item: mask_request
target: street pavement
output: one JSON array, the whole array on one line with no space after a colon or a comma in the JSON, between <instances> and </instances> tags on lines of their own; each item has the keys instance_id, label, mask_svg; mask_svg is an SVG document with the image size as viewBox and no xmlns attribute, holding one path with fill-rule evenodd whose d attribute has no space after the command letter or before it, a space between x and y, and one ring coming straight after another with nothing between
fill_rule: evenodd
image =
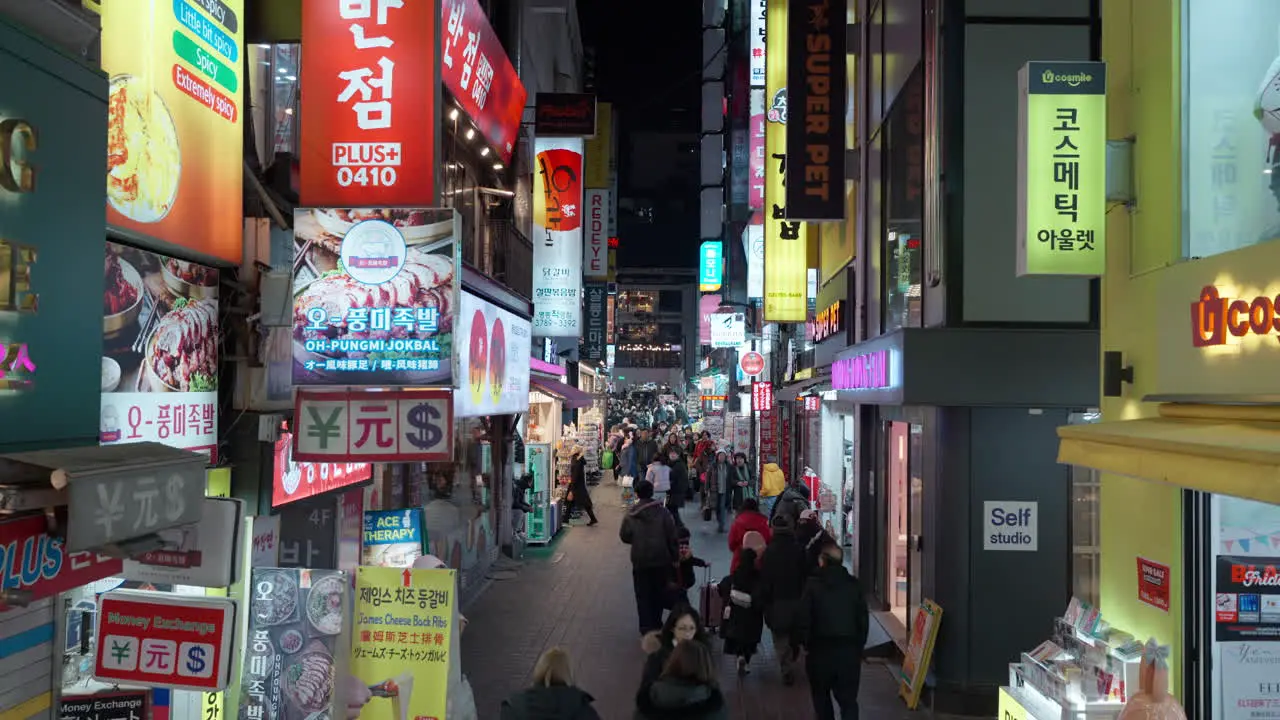
<instances>
[{"instance_id":1,"label":"street pavement","mask_svg":"<svg viewBox=\"0 0 1280 720\"><path fill-rule=\"evenodd\" d=\"M634 698L644 661L639 639L627 547L618 540L618 529L624 512L616 485L601 484L592 493L600 523L592 528L580 524L565 528L549 548L529 548L518 570L498 568L491 584L465 612L470 622L462 638L462 669L473 687L480 719L497 720L501 700L528 684L536 659L547 648L558 646L568 650L574 662L576 684L596 698L595 707L604 720L629 720L634 714ZM802 673L793 687L783 686L767 631L747 677L738 677L733 657L720 657L721 681L734 720L801 720L814 717L808 689ZM952 716L907 710L897 695L896 683L885 665L864 663L860 696L861 717L865 720L943 720ZM694 554L712 563L716 577L727 571L730 557L725 534L717 533L713 524L694 517L697 507L685 507L685 518L691 529Z\"/></svg>"}]
</instances>

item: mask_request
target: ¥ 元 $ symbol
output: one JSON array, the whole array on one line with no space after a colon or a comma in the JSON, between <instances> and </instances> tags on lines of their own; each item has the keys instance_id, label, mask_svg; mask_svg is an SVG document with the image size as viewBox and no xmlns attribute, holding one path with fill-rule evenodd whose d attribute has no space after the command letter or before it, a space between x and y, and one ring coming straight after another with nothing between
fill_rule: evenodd
<instances>
[{"instance_id":1,"label":"\u00a5 \u5143 $ symbol","mask_svg":"<svg viewBox=\"0 0 1280 720\"><path fill-rule=\"evenodd\" d=\"M113 640L110 651L113 658L119 666L126 663L131 653L131 646L126 642Z\"/></svg>"},{"instance_id":2,"label":"\u00a5 \u5143 $ symbol","mask_svg":"<svg viewBox=\"0 0 1280 720\"><path fill-rule=\"evenodd\" d=\"M334 408L326 419L321 418L319 409L315 407L308 407L307 409L313 423L307 430L308 436L319 440L320 448L324 450L328 449L329 441L340 437L341 433L338 422L341 408Z\"/></svg>"},{"instance_id":3,"label":"\u00a5 \u5143 $ symbol","mask_svg":"<svg viewBox=\"0 0 1280 720\"><path fill-rule=\"evenodd\" d=\"M441 413L437 408L428 403L420 403L410 410L407 418L410 425L418 431L414 433L406 433L406 438L411 444L420 449L429 449L439 443L443 435L442 429L431 421L440 419Z\"/></svg>"},{"instance_id":4,"label":"\u00a5 \u5143 $ symbol","mask_svg":"<svg viewBox=\"0 0 1280 720\"><path fill-rule=\"evenodd\" d=\"M188 650L188 655L186 663L188 671L195 673L200 673L206 668L206 662L204 658L205 650L199 647L193 647Z\"/></svg>"}]
</instances>

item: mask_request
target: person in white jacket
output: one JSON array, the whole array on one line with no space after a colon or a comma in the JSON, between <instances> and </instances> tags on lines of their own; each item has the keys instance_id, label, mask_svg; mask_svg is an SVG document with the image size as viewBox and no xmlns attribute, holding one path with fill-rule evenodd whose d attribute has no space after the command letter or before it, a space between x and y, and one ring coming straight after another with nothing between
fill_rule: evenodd
<instances>
[{"instance_id":1,"label":"person in white jacket","mask_svg":"<svg viewBox=\"0 0 1280 720\"><path fill-rule=\"evenodd\" d=\"M665 503L666 496L670 488L670 469L660 452L652 460L647 469L645 479L652 483L654 487L654 499Z\"/></svg>"}]
</instances>

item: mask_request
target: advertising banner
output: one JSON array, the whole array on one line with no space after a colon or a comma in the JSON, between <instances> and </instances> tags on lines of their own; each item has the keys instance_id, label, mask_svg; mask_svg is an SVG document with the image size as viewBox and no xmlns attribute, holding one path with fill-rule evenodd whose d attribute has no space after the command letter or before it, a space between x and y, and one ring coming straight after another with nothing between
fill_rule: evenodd
<instances>
[{"instance_id":1,"label":"advertising banner","mask_svg":"<svg viewBox=\"0 0 1280 720\"><path fill-rule=\"evenodd\" d=\"M435 203L435 134L441 123L436 101L440 79L435 70L443 65L436 53L436 43L421 40L441 36L435 2L364 2L303 2L300 33L306 46L324 51L302 53L301 74L300 197L303 205L347 207L427 206ZM241 161L237 153L236 163L239 174Z\"/></svg>"},{"instance_id":2,"label":"advertising banner","mask_svg":"<svg viewBox=\"0 0 1280 720\"><path fill-rule=\"evenodd\" d=\"M273 508L307 498L326 493L363 482L372 478L372 465L368 463L296 462L293 457L294 438L292 433L281 433L275 443L274 450L272 504Z\"/></svg>"},{"instance_id":3,"label":"advertising banner","mask_svg":"<svg viewBox=\"0 0 1280 720\"><path fill-rule=\"evenodd\" d=\"M748 131L748 164L749 174L748 197L748 207L753 210L759 210L765 207L764 203L766 179L766 165L765 158L767 134L767 118L765 104L766 89L753 87L750 91L750 97Z\"/></svg>"},{"instance_id":4,"label":"advertising banner","mask_svg":"<svg viewBox=\"0 0 1280 720\"><path fill-rule=\"evenodd\" d=\"M422 555L426 538L423 523L422 511L419 507L399 510L364 511L362 564L370 566L404 568L412 567L415 560Z\"/></svg>"},{"instance_id":5,"label":"advertising banner","mask_svg":"<svg viewBox=\"0 0 1280 720\"><path fill-rule=\"evenodd\" d=\"M596 96L591 93L538 93L536 98L535 113L535 134L538 138L558 136L587 138L597 136L596 117Z\"/></svg>"},{"instance_id":6,"label":"advertising banner","mask_svg":"<svg viewBox=\"0 0 1280 720\"><path fill-rule=\"evenodd\" d=\"M587 282L584 286L586 320L582 346L582 359L596 362L605 360L606 332L606 313L607 285L603 282Z\"/></svg>"},{"instance_id":7,"label":"advertising banner","mask_svg":"<svg viewBox=\"0 0 1280 720\"><path fill-rule=\"evenodd\" d=\"M1017 184L1017 276L1048 275L1101 276L1105 266L1106 194L1106 64L1101 62L1028 62L1018 73L1019 94Z\"/></svg>"},{"instance_id":8,"label":"advertising banner","mask_svg":"<svg viewBox=\"0 0 1280 720\"><path fill-rule=\"evenodd\" d=\"M1168 565L1137 557L1138 597L1140 601L1169 613L1170 603L1171 572ZM1276 611L1280 611L1279 605Z\"/></svg>"},{"instance_id":9,"label":"advertising banner","mask_svg":"<svg viewBox=\"0 0 1280 720\"><path fill-rule=\"evenodd\" d=\"M712 240L705 240L700 247L699 284L699 292L713 292L721 288L724 262L723 255L723 245L720 241Z\"/></svg>"},{"instance_id":10,"label":"advertising banner","mask_svg":"<svg viewBox=\"0 0 1280 720\"><path fill-rule=\"evenodd\" d=\"M349 605L348 590L352 582L346 573L324 570L269 568L254 568L249 591L248 630L243 649L238 717L247 719L333 717L344 717L347 709L333 707L335 683L347 679L338 675L346 666L345 658L335 658Z\"/></svg>"},{"instance_id":11,"label":"advertising banner","mask_svg":"<svg viewBox=\"0 0 1280 720\"><path fill-rule=\"evenodd\" d=\"M750 39L749 43L750 61L750 86L755 87L764 87L766 83L766 45L768 0L748 0L750 9L750 22L749 27ZM838 25L843 26L843 22Z\"/></svg>"},{"instance_id":12,"label":"advertising banner","mask_svg":"<svg viewBox=\"0 0 1280 720\"><path fill-rule=\"evenodd\" d=\"M467 341L458 345L459 365L467 382L454 396L454 414L458 417L474 417L525 412L528 408L529 366L527 359L532 355L531 322L470 293L463 291L458 336Z\"/></svg>"},{"instance_id":13,"label":"advertising banner","mask_svg":"<svg viewBox=\"0 0 1280 720\"><path fill-rule=\"evenodd\" d=\"M223 690L230 681L237 603L229 598L185 596L150 591L114 590L98 596L94 678L112 684L208 691Z\"/></svg>"},{"instance_id":14,"label":"advertising banner","mask_svg":"<svg viewBox=\"0 0 1280 720\"><path fill-rule=\"evenodd\" d=\"M613 184L610 170L613 163L613 109L611 103L597 102L597 123L595 136L586 141L585 157L584 186L589 189L612 188Z\"/></svg>"},{"instance_id":15,"label":"advertising banner","mask_svg":"<svg viewBox=\"0 0 1280 720\"><path fill-rule=\"evenodd\" d=\"M755 222L745 227L743 233L744 250L747 261L747 283L748 297L753 300L762 299L764 290L764 225Z\"/></svg>"},{"instance_id":16,"label":"advertising banner","mask_svg":"<svg viewBox=\"0 0 1280 720\"><path fill-rule=\"evenodd\" d=\"M351 673L373 691L373 698L359 716L364 720L404 720L408 718L446 718L453 665L462 661L458 656L457 572L453 570L419 570L373 567L359 567L356 578L355 624L351 657Z\"/></svg>"},{"instance_id":17,"label":"advertising banner","mask_svg":"<svg viewBox=\"0 0 1280 720\"><path fill-rule=\"evenodd\" d=\"M0 591L26 593L31 603L109 577L119 575L122 569L122 560L91 552L67 553L63 539L49 536L45 519L41 514L0 521ZM11 609L0 599L0 611Z\"/></svg>"},{"instance_id":18,"label":"advertising banner","mask_svg":"<svg viewBox=\"0 0 1280 720\"><path fill-rule=\"evenodd\" d=\"M735 415L732 419L732 441L734 453L741 453L749 457L751 456L751 416Z\"/></svg>"},{"instance_id":19,"label":"advertising banner","mask_svg":"<svg viewBox=\"0 0 1280 720\"><path fill-rule=\"evenodd\" d=\"M388 386L452 385L456 376L453 333L460 294L460 220L453 209L431 208L363 209L305 208L294 210L294 232L297 257L293 273L293 380L295 385Z\"/></svg>"},{"instance_id":20,"label":"advertising banner","mask_svg":"<svg viewBox=\"0 0 1280 720\"><path fill-rule=\"evenodd\" d=\"M101 12L101 66L110 77L106 189L108 223L132 234L150 237L235 264L242 262L243 112L243 0L201 2L194 0L140 0L128 3L104 2Z\"/></svg>"},{"instance_id":21,"label":"advertising banner","mask_svg":"<svg viewBox=\"0 0 1280 720\"><path fill-rule=\"evenodd\" d=\"M315 462L444 462L453 459L453 416L451 391L439 388L386 392L353 391L337 392L298 391L295 418L298 428L294 438L294 459Z\"/></svg>"},{"instance_id":22,"label":"advertising banner","mask_svg":"<svg viewBox=\"0 0 1280 720\"><path fill-rule=\"evenodd\" d=\"M1224 718L1248 718L1252 720L1275 720L1280 717L1280 691L1276 679L1280 674L1280 642L1229 642L1217 644L1214 673L1221 678L1221 697L1216 704L1220 703Z\"/></svg>"},{"instance_id":23,"label":"advertising banner","mask_svg":"<svg viewBox=\"0 0 1280 720\"><path fill-rule=\"evenodd\" d=\"M215 269L108 242L105 265L100 442L104 445L151 442L210 455L216 463L220 331L218 303L219 275Z\"/></svg>"},{"instance_id":24,"label":"advertising banner","mask_svg":"<svg viewBox=\"0 0 1280 720\"><path fill-rule=\"evenodd\" d=\"M483 135L497 150L503 162L509 162L517 139L527 94L518 74L506 55L501 42L477 0L442 0L441 33L442 53L439 65L443 82Z\"/></svg>"},{"instance_id":25,"label":"advertising banner","mask_svg":"<svg viewBox=\"0 0 1280 720\"><path fill-rule=\"evenodd\" d=\"M752 410L755 412L768 412L773 410L774 405L773 390L773 382L763 381L752 382Z\"/></svg>"},{"instance_id":26,"label":"advertising banner","mask_svg":"<svg viewBox=\"0 0 1280 720\"><path fill-rule=\"evenodd\" d=\"M612 204L610 190L588 189L584 191L584 204L587 212L583 266L583 278L587 280L608 280L608 227Z\"/></svg>"},{"instance_id":27,"label":"advertising banner","mask_svg":"<svg viewBox=\"0 0 1280 720\"><path fill-rule=\"evenodd\" d=\"M708 294L700 296L699 305L699 345L710 345L711 339L710 322L722 303L722 296L718 294Z\"/></svg>"},{"instance_id":28,"label":"advertising banner","mask_svg":"<svg viewBox=\"0 0 1280 720\"><path fill-rule=\"evenodd\" d=\"M1258 641L1273 642L1280 641L1280 557L1231 556L1219 555L1216 559L1215 637L1219 641Z\"/></svg>"},{"instance_id":29,"label":"advertising banner","mask_svg":"<svg viewBox=\"0 0 1280 720\"><path fill-rule=\"evenodd\" d=\"M807 317L807 227L800 221L788 219L786 200L786 127L788 118L787 59L787 32L788 0L768 0L767 77L766 149L765 186L765 251L763 307L765 322L804 322Z\"/></svg>"},{"instance_id":30,"label":"advertising banner","mask_svg":"<svg viewBox=\"0 0 1280 720\"><path fill-rule=\"evenodd\" d=\"M61 695L57 715L60 720L137 720L148 717L148 705L149 691L141 690L137 691L98 693L90 695Z\"/></svg>"},{"instance_id":31,"label":"advertising banner","mask_svg":"<svg viewBox=\"0 0 1280 720\"><path fill-rule=\"evenodd\" d=\"M100 129L106 125L107 109L102 93L87 93L80 83L102 83L95 70L85 69L63 80L38 67L42 59L36 54L15 54L18 38L52 62L66 62L56 50L34 45L9 25L0 24L0 76L5 77L3 123L0 127L0 212L3 234L0 238L0 414L0 444L82 444L97 433L100 413L91 400L99 391L92 385L101 350L98 319L84 311L84 298L100 291L102 239L105 229L101 179L105 170L106 138Z\"/></svg>"},{"instance_id":32,"label":"advertising banner","mask_svg":"<svg viewBox=\"0 0 1280 720\"><path fill-rule=\"evenodd\" d=\"M581 298L583 243L582 203L583 191L581 183L583 142L581 138L550 138L538 137L535 141L534 186L533 248L534 275L533 282L534 305L533 332L538 337L579 337L581 333Z\"/></svg>"},{"instance_id":33,"label":"advertising banner","mask_svg":"<svg viewBox=\"0 0 1280 720\"><path fill-rule=\"evenodd\" d=\"M745 341L745 315L741 313L718 313L713 315L710 324L710 345L714 348L736 348Z\"/></svg>"},{"instance_id":34,"label":"advertising banner","mask_svg":"<svg viewBox=\"0 0 1280 720\"><path fill-rule=\"evenodd\" d=\"M827 0L791 0L787 16L788 52L786 78L790 99L797 108L797 115L786 127L787 156L792 160L787 169L785 193L788 220L837 221L844 219L845 201L845 113L847 90L846 24Z\"/></svg>"}]
</instances>

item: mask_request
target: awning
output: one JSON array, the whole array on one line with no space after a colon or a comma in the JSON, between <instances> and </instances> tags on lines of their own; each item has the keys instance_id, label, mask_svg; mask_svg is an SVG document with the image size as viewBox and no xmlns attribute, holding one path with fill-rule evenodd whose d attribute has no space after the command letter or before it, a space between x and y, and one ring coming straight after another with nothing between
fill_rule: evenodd
<instances>
[{"instance_id":1,"label":"awning","mask_svg":"<svg viewBox=\"0 0 1280 720\"><path fill-rule=\"evenodd\" d=\"M1106 472L1165 482L1187 488L1280 504L1280 407L1167 404L1159 407L1160 417L1058 427L1060 442L1058 458L1060 463L1084 466Z\"/></svg>"},{"instance_id":2,"label":"awning","mask_svg":"<svg viewBox=\"0 0 1280 720\"><path fill-rule=\"evenodd\" d=\"M775 393L777 401L791 401L797 399L802 393L819 384L830 380L830 375L820 373L812 377L779 388Z\"/></svg>"},{"instance_id":3,"label":"awning","mask_svg":"<svg viewBox=\"0 0 1280 720\"><path fill-rule=\"evenodd\" d=\"M589 407L594 403L591 395L569 385L540 377L530 377L531 388L563 399L565 408L572 409Z\"/></svg>"}]
</instances>

